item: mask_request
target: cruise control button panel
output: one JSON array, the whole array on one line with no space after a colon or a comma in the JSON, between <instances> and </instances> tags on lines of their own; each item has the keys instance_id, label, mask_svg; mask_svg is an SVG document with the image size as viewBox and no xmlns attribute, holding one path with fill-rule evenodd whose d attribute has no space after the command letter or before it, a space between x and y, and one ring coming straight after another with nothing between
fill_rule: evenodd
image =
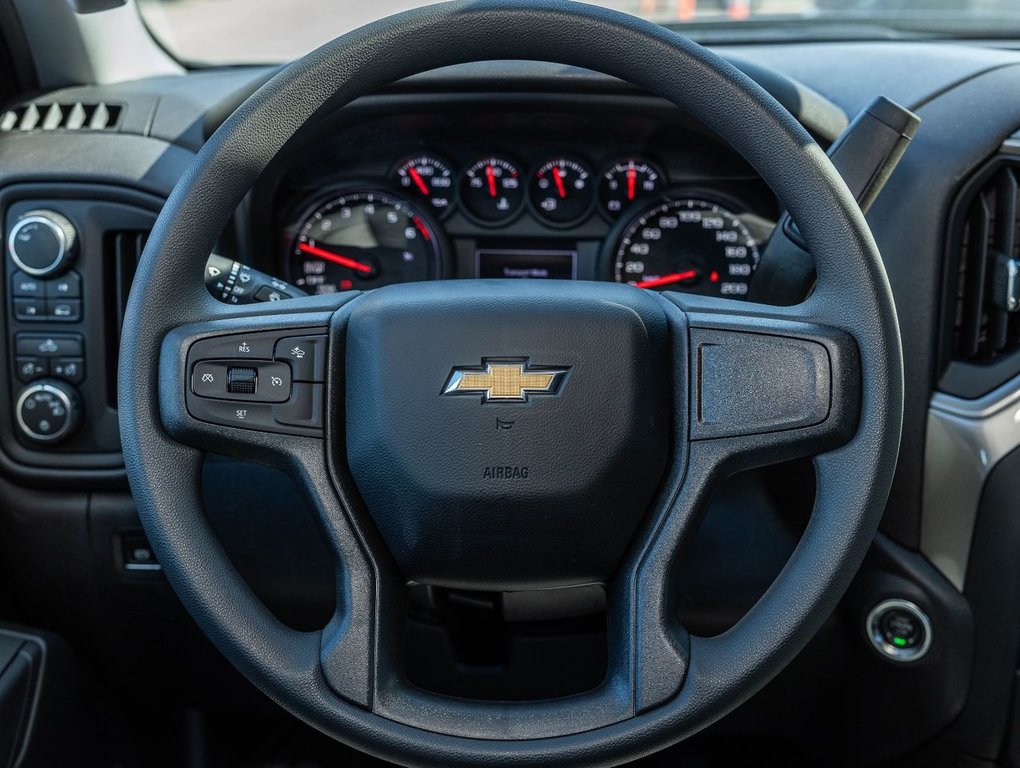
<instances>
[{"instance_id":1,"label":"cruise control button panel","mask_svg":"<svg viewBox=\"0 0 1020 768\"><path fill-rule=\"evenodd\" d=\"M292 377L288 364L269 361L252 361L243 363L227 360L203 360L194 364L191 375L191 391L199 397L254 402L285 402L290 398Z\"/></svg>"},{"instance_id":2,"label":"cruise control button panel","mask_svg":"<svg viewBox=\"0 0 1020 768\"><path fill-rule=\"evenodd\" d=\"M188 352L188 377L186 400L189 413L196 419L215 424L287 434L321 436L324 422L324 387L327 347L326 329L300 329L287 331L224 335L202 339L192 344Z\"/></svg>"}]
</instances>

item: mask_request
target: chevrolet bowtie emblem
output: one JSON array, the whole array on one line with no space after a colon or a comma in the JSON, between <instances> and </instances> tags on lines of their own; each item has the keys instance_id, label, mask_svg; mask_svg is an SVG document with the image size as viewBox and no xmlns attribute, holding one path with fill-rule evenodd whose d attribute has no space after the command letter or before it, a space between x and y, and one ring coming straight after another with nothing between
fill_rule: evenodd
<instances>
[{"instance_id":1,"label":"chevrolet bowtie emblem","mask_svg":"<svg viewBox=\"0 0 1020 768\"><path fill-rule=\"evenodd\" d=\"M555 395L559 393L569 368L531 368L525 358L501 359L485 358L480 366L453 368L442 392L443 395L481 395L483 402L527 402L530 395Z\"/></svg>"}]
</instances>

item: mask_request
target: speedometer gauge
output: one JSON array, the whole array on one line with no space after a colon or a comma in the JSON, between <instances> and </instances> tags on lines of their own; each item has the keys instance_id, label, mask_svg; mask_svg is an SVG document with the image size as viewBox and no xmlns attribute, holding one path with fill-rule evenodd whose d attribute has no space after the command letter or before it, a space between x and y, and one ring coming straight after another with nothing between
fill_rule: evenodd
<instances>
[{"instance_id":1,"label":"speedometer gauge","mask_svg":"<svg viewBox=\"0 0 1020 768\"><path fill-rule=\"evenodd\" d=\"M340 193L311 208L298 223L296 237L290 246L288 272L291 281L311 293L324 294L350 290L364 290L395 283L435 279L439 277L441 255L436 231L415 207L396 196L376 191L353 191Z\"/></svg>"},{"instance_id":2,"label":"speedometer gauge","mask_svg":"<svg viewBox=\"0 0 1020 768\"><path fill-rule=\"evenodd\" d=\"M613 252L613 276L615 280L648 289L673 290L738 298L746 297L752 275L759 261L759 251L755 238L738 216L715 202L696 198L684 198L659 203L636 215L625 228Z\"/></svg>"}]
</instances>

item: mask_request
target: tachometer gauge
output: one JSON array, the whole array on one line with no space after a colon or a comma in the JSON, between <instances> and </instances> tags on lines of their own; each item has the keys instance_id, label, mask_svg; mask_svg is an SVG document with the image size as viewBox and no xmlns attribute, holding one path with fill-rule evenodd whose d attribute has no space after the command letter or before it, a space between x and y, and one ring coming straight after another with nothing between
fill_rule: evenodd
<instances>
[{"instance_id":1,"label":"tachometer gauge","mask_svg":"<svg viewBox=\"0 0 1020 768\"><path fill-rule=\"evenodd\" d=\"M639 201L646 199L660 190L663 180L661 173L650 163L640 159L632 158L615 163L608 168L602 174L599 192L600 205L608 217L615 219L623 211Z\"/></svg>"},{"instance_id":2,"label":"tachometer gauge","mask_svg":"<svg viewBox=\"0 0 1020 768\"><path fill-rule=\"evenodd\" d=\"M590 174L587 168L577 161L564 158L558 158L545 163L538 168L532 178L530 188L530 200L536 214L554 224L568 224L579 220L589 211L593 199Z\"/></svg>"},{"instance_id":3,"label":"tachometer gauge","mask_svg":"<svg viewBox=\"0 0 1020 768\"><path fill-rule=\"evenodd\" d=\"M755 238L738 216L715 202L696 198L683 198L655 204L637 214L625 228L613 251L613 276L615 280L648 289L681 291L741 298L747 296L751 278L759 260L759 251Z\"/></svg>"},{"instance_id":4,"label":"tachometer gauge","mask_svg":"<svg viewBox=\"0 0 1020 768\"><path fill-rule=\"evenodd\" d=\"M464 209L478 220L490 224L502 223L508 221L519 213L524 200L524 191L519 170L514 164L505 159L497 157L488 157L475 163L465 171L461 183L460 196Z\"/></svg>"},{"instance_id":5,"label":"tachometer gauge","mask_svg":"<svg viewBox=\"0 0 1020 768\"><path fill-rule=\"evenodd\" d=\"M428 207L440 216L446 215L452 207L455 189L454 178L449 166L433 156L424 155L408 159L399 164L395 170L397 180L403 190L427 202Z\"/></svg>"},{"instance_id":6,"label":"tachometer gauge","mask_svg":"<svg viewBox=\"0 0 1020 768\"><path fill-rule=\"evenodd\" d=\"M439 278L441 254L436 231L413 205L393 195L375 191L341 192L310 209L297 224L297 235L289 250L289 276L292 282L311 293L323 294L355 289L363 290L401 282L420 281Z\"/></svg>"}]
</instances>

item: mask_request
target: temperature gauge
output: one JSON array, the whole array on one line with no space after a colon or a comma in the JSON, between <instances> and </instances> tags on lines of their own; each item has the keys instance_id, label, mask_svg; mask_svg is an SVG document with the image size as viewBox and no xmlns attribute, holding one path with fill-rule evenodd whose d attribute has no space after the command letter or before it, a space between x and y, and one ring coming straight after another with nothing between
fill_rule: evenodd
<instances>
[{"instance_id":1,"label":"temperature gauge","mask_svg":"<svg viewBox=\"0 0 1020 768\"><path fill-rule=\"evenodd\" d=\"M461 184L461 199L463 206L472 216L486 223L493 224L506 222L518 214L522 206L524 193L520 173L516 166L508 160L497 157L488 157L477 162L465 171Z\"/></svg>"},{"instance_id":2,"label":"temperature gauge","mask_svg":"<svg viewBox=\"0 0 1020 768\"><path fill-rule=\"evenodd\" d=\"M397 167L395 173L399 184L404 191L411 193L426 201L431 209L440 216L447 215L453 204L454 186L453 175L448 165L433 156L424 155L407 159Z\"/></svg>"},{"instance_id":3,"label":"temperature gauge","mask_svg":"<svg viewBox=\"0 0 1020 768\"><path fill-rule=\"evenodd\" d=\"M558 158L550 161L539 167L532 178L530 189L530 199L536 214L552 223L562 225L572 223L581 219L588 213L592 202L591 178L588 169L578 161L562 158Z\"/></svg>"},{"instance_id":4,"label":"temperature gauge","mask_svg":"<svg viewBox=\"0 0 1020 768\"><path fill-rule=\"evenodd\" d=\"M662 175L651 163L638 159L629 159L613 164L602 175L599 195L602 208L607 216L614 219L623 211L635 202L658 192L662 185Z\"/></svg>"}]
</instances>

